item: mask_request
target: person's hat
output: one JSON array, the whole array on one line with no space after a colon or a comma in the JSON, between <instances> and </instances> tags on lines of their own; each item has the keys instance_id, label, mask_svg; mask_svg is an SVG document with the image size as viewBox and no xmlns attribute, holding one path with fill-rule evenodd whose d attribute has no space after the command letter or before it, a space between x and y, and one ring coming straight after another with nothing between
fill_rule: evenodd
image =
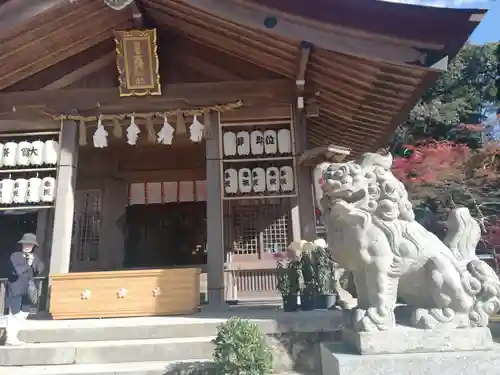
<instances>
[{"instance_id":1,"label":"person's hat","mask_svg":"<svg viewBox=\"0 0 500 375\"><path fill-rule=\"evenodd\" d=\"M37 243L36 235L32 233L25 233L22 237L18 242L18 243L23 244L29 244L33 245L38 246L38 241Z\"/></svg>"}]
</instances>

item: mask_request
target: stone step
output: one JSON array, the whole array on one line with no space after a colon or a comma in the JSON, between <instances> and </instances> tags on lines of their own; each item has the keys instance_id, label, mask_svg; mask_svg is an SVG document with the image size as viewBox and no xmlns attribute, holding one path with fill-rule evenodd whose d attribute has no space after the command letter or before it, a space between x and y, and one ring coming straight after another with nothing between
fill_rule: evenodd
<instances>
[{"instance_id":1,"label":"stone step","mask_svg":"<svg viewBox=\"0 0 500 375\"><path fill-rule=\"evenodd\" d=\"M186 317L157 317L135 318L93 319L54 321L28 320L20 333L20 339L27 342L36 343L76 342L87 341L108 341L154 339L202 337L215 336L219 325L232 316L239 316L257 324L262 333L268 334L283 333L294 331L301 332L336 331L340 329L343 321L340 311L312 311L289 313L274 310L266 311L236 311L222 313L201 313Z\"/></svg>"},{"instance_id":2,"label":"stone step","mask_svg":"<svg viewBox=\"0 0 500 375\"><path fill-rule=\"evenodd\" d=\"M200 337L136 340L104 341L28 344L18 347L12 347L6 346L0 347L0 373L3 373L1 366L45 366L56 365L103 364L131 362L177 361L190 360L204 360L212 357L213 345L211 341L213 337Z\"/></svg>"}]
</instances>

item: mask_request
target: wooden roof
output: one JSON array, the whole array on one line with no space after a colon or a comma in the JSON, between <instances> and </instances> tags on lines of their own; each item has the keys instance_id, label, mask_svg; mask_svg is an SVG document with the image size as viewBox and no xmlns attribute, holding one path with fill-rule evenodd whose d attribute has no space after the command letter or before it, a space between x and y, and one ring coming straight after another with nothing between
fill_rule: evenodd
<instances>
[{"instance_id":1,"label":"wooden roof","mask_svg":"<svg viewBox=\"0 0 500 375\"><path fill-rule=\"evenodd\" d=\"M147 24L168 32L181 35L197 43L219 51L221 56L231 56L293 81L300 78L301 47L305 40L312 48L305 73L306 97L314 96L320 107L320 116L308 119L308 136L311 146L337 144L351 148L356 153L380 147L405 117L426 88L435 81L440 70L435 64L444 58L453 57L475 27L485 11L438 9L380 2L373 0L310 0L306 2L282 0L135 0L138 7L144 14ZM74 63L65 66L105 63L104 59L112 60L112 30L134 27L134 19L131 10L115 11L107 7L102 0L16 0L0 5L0 91L24 90L30 79L51 69L60 71L62 62L73 59ZM278 24L273 28L266 27L263 20L269 16L275 16ZM210 69L215 73L225 64L212 61Z\"/></svg>"}]
</instances>

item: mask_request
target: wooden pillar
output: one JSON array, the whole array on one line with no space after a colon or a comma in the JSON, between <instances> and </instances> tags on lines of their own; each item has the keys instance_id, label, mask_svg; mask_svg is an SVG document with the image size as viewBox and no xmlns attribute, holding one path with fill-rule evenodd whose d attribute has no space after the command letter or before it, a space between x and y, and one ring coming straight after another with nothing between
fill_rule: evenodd
<instances>
[{"instance_id":1,"label":"wooden pillar","mask_svg":"<svg viewBox=\"0 0 500 375\"><path fill-rule=\"evenodd\" d=\"M77 124L73 121L65 120L62 125L60 139L60 155L57 176L56 198L54 214L53 237L50 260L50 274L59 274L68 273L70 265L72 232L74 214L75 194L78 151L78 135Z\"/></svg>"},{"instance_id":2,"label":"wooden pillar","mask_svg":"<svg viewBox=\"0 0 500 375\"><path fill-rule=\"evenodd\" d=\"M225 256L223 232L223 205L221 192L222 186L221 182L219 133L220 129L220 118L218 113L210 114L211 120L211 130L206 140L206 185L207 207L207 283L208 307L210 310L215 309L225 308L224 264L225 262Z\"/></svg>"},{"instance_id":3,"label":"wooden pillar","mask_svg":"<svg viewBox=\"0 0 500 375\"><path fill-rule=\"evenodd\" d=\"M313 184L310 167L297 166L297 199L296 206L292 208L292 221L294 240L303 239L311 242L317 238L315 220L315 206L313 196ZM304 110L295 108L294 124L295 144L295 153L298 158L302 153L308 149L307 136L306 114ZM299 233L297 239L296 232Z\"/></svg>"}]
</instances>

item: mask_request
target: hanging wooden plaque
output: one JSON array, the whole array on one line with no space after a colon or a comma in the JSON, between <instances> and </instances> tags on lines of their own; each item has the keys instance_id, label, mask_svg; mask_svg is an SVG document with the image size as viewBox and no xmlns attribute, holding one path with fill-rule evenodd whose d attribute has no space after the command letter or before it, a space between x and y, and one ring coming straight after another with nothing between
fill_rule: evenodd
<instances>
[{"instance_id":1,"label":"hanging wooden plaque","mask_svg":"<svg viewBox=\"0 0 500 375\"><path fill-rule=\"evenodd\" d=\"M121 97L134 96L161 95L161 91L159 71L159 64L157 52L157 37L155 28L148 30L115 31L115 36L117 59L117 67L119 75L119 88Z\"/></svg>"}]
</instances>

